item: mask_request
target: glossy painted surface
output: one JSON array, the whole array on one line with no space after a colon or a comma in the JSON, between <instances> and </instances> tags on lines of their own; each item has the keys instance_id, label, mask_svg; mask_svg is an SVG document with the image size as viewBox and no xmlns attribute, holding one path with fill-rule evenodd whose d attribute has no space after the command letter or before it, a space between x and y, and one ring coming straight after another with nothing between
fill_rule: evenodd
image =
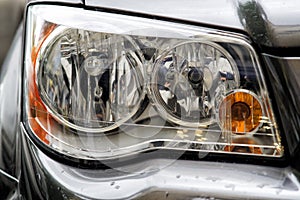
<instances>
[{"instance_id":1,"label":"glossy painted surface","mask_svg":"<svg viewBox=\"0 0 300 200\"><path fill-rule=\"evenodd\" d=\"M95 0L86 0L85 3L88 6L103 8L109 8L119 10L123 10L131 12L167 17L169 18L220 26L230 28L239 29L248 32L258 44L273 47L295 47L300 45L300 40L298 39L300 30L300 9L299 11L300 2L296 0L290 0L286 1L282 0L276 1L271 0L255 1L244 0L232 1L225 0L215 1L208 0L198 1L189 0L185 2L168 0L162 2L158 0L148 1L147 2L136 0L119 1L117 0L105 0L101 1Z\"/></svg>"},{"instance_id":2,"label":"glossy painted surface","mask_svg":"<svg viewBox=\"0 0 300 200\"><path fill-rule=\"evenodd\" d=\"M22 70L21 66L22 44L22 28L20 28L13 43L13 47L10 52L2 68L0 78L0 169L11 175L15 177L19 176L19 164L18 160L20 159L19 155L20 153L18 150L19 125L20 121L20 104L21 100L20 95L21 74Z\"/></svg>"},{"instance_id":3,"label":"glossy painted surface","mask_svg":"<svg viewBox=\"0 0 300 200\"><path fill-rule=\"evenodd\" d=\"M1 188L0 195L0 199L17 199L19 196L18 184L18 180L5 172L1 170L0 171L0 190Z\"/></svg>"},{"instance_id":4,"label":"glossy painted surface","mask_svg":"<svg viewBox=\"0 0 300 200\"><path fill-rule=\"evenodd\" d=\"M187 0L183 2L179 1L168 0L164 1L157 0L149 1L129 0L125 1L111 0L105 0L100 2L96 0L86 0L85 3L88 6L106 8L110 8L114 9L146 14L166 17L170 18L183 20L195 22L200 23L211 24L240 29L244 29L239 19L236 14L237 10L233 1L222 0L218 0L217 2L209 0L197 1L191 0Z\"/></svg>"},{"instance_id":5,"label":"glossy painted surface","mask_svg":"<svg viewBox=\"0 0 300 200\"><path fill-rule=\"evenodd\" d=\"M28 3L35 3L44 2L57 3L61 3L76 4L83 4L83 0L27 0Z\"/></svg>"},{"instance_id":6,"label":"glossy painted surface","mask_svg":"<svg viewBox=\"0 0 300 200\"><path fill-rule=\"evenodd\" d=\"M264 0L258 2L261 7L261 15L263 19L267 25L267 33L272 37L273 46L285 47L289 46L290 47L296 47L300 45L299 35L300 29L300 1L294 0L282 1Z\"/></svg>"},{"instance_id":7,"label":"glossy painted surface","mask_svg":"<svg viewBox=\"0 0 300 200\"><path fill-rule=\"evenodd\" d=\"M289 147L285 149L286 153L290 152L292 156L286 168L267 167L251 165L211 163L207 162L183 161L176 161L161 171L157 171L153 168L144 173L133 176L126 174L117 174L112 170L85 170L62 164L51 159L35 146L20 126L21 97L20 93L22 65L22 34L20 29L6 62L3 66L0 77L0 199L8 199L16 197L20 191L26 199L61 199L100 198L100 193L104 199L116 197L138 197L150 199L155 197L164 198L170 197L188 199L203 197L224 197L240 199L243 197L261 199L299 199L300 194L299 173L299 133L300 125L299 90L300 84L298 78L300 63L299 58L291 58L275 57L271 55L262 55L268 84L274 98L273 105L280 114L280 126L286 134ZM252 38L258 51L263 51L260 47L276 47L285 48L285 55L291 53L290 47L300 48L300 6L298 1L294 0L284 1L240 1L236 3L224 0L215 5L210 1L145 1L129 0L125 1L93 0L85 0L86 5L154 15L183 20L195 23L208 24L248 33ZM82 4L81 0L65 0L61 2L69 3ZM140 163L145 166L157 166L156 162ZM21 145L23 154L22 163L22 177L20 161ZM22 129L22 146L20 143ZM276 50L277 55L283 53ZM165 161L159 160L160 165Z\"/></svg>"},{"instance_id":8,"label":"glossy painted surface","mask_svg":"<svg viewBox=\"0 0 300 200\"><path fill-rule=\"evenodd\" d=\"M19 192L18 184L21 171L20 170L20 158L21 154L19 146L20 142L19 138L20 110L20 104L21 100L20 95L21 73L22 69L21 67L22 45L22 28L19 28L7 58L2 67L0 77L0 199L13 199L17 197Z\"/></svg>"},{"instance_id":9,"label":"glossy painted surface","mask_svg":"<svg viewBox=\"0 0 300 200\"><path fill-rule=\"evenodd\" d=\"M24 151L23 164L28 167L25 172L28 177L32 191L33 199L39 198L70 199L157 199L154 194L159 195L160 192L165 194L158 199L193 199L199 197L213 197L219 199L257 199L293 199L297 200L300 195L300 186L296 176L291 168L277 168L251 165L211 162L187 161L177 160L172 162L164 159L153 159L121 167L117 170L112 169L102 170L96 170L80 169L61 164L51 159L43 153L23 134L22 140ZM30 172L35 170L35 174Z\"/></svg>"}]
</instances>

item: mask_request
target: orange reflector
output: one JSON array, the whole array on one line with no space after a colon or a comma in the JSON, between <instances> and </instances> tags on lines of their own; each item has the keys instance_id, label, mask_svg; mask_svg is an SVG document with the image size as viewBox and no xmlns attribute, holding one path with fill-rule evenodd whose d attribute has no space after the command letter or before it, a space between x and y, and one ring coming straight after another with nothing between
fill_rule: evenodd
<instances>
[{"instance_id":1,"label":"orange reflector","mask_svg":"<svg viewBox=\"0 0 300 200\"><path fill-rule=\"evenodd\" d=\"M35 67L37 56L39 52L42 45L47 38L53 31L57 26L56 24L49 23L45 23L43 27L42 28L40 37L39 35L39 39L38 44L36 44L32 47L31 56L32 62L34 67Z\"/></svg>"},{"instance_id":2,"label":"orange reflector","mask_svg":"<svg viewBox=\"0 0 300 200\"><path fill-rule=\"evenodd\" d=\"M231 131L234 133L245 133L250 132L256 129L260 124L260 120L263 114L261 105L255 94L249 91L238 91L228 95L221 103L219 109L219 115L220 123L221 127L227 131Z\"/></svg>"},{"instance_id":3,"label":"orange reflector","mask_svg":"<svg viewBox=\"0 0 300 200\"><path fill-rule=\"evenodd\" d=\"M52 117L51 117L42 101L40 96L38 90L36 83L36 63L38 54L42 45L46 39L52 32L56 27L56 25L51 23L45 23L45 24L42 28L41 34L39 38L38 44L32 47L31 55L32 65L32 69L29 70L31 74L28 87L29 89L29 104L30 108L29 113L29 118L30 116L29 122L33 132L41 139L44 143L49 144L49 142L46 136L47 136L47 131L50 130L49 124L51 126Z\"/></svg>"}]
</instances>

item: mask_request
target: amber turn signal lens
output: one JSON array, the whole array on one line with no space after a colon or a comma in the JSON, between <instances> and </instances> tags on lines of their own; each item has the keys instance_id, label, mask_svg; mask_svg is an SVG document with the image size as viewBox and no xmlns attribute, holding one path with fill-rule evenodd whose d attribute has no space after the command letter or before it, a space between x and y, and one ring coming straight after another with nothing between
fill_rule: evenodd
<instances>
[{"instance_id":1,"label":"amber turn signal lens","mask_svg":"<svg viewBox=\"0 0 300 200\"><path fill-rule=\"evenodd\" d=\"M39 52L41 47L47 38L53 31L56 27L56 25L51 23L45 23L41 30L41 34L38 41L37 42L32 48L31 53L31 58L33 67L32 72L32 76L30 80L29 78L29 100L30 110L31 112L29 114L30 120L29 120L31 127L38 137L47 144L49 144L49 142L47 138L47 130L50 130L43 125L49 126L52 119L52 118L47 111L47 110L40 97L35 80L36 78L35 70L36 66L38 52Z\"/></svg>"},{"instance_id":2,"label":"amber turn signal lens","mask_svg":"<svg viewBox=\"0 0 300 200\"><path fill-rule=\"evenodd\" d=\"M263 115L261 104L255 94L249 91L245 90L240 90L226 96L220 105L219 110L219 116L221 127L227 131L231 131L234 133L245 133L250 132L258 128L260 124L260 120Z\"/></svg>"}]
</instances>

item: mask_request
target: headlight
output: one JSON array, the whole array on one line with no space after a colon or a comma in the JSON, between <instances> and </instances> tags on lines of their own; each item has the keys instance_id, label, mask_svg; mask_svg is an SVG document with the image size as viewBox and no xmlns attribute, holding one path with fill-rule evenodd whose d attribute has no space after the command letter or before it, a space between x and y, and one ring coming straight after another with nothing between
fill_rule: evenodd
<instances>
[{"instance_id":1,"label":"headlight","mask_svg":"<svg viewBox=\"0 0 300 200\"><path fill-rule=\"evenodd\" d=\"M190 41L178 44L161 53L154 65L152 74L150 87L151 91L151 97L160 115L172 122L181 125L195 127L210 125L216 120L215 116L216 106L218 96L216 90L223 86L223 82L222 77L230 82L224 90L231 91L239 87L239 72L235 62L225 49L216 43L205 41L196 41Z\"/></svg>"},{"instance_id":2,"label":"headlight","mask_svg":"<svg viewBox=\"0 0 300 200\"><path fill-rule=\"evenodd\" d=\"M144 100L146 87L145 87L143 63L141 51L133 39L127 36L119 36L111 34L71 29L63 27L57 27L51 36L48 46L40 50L44 55L39 54L40 62L36 63L37 81L37 85L43 101L49 110L53 111L53 116L59 121L75 129L89 132L94 131L105 132L116 128L121 124L132 118L141 108L141 104Z\"/></svg>"},{"instance_id":3,"label":"headlight","mask_svg":"<svg viewBox=\"0 0 300 200\"><path fill-rule=\"evenodd\" d=\"M101 12L83 10L78 8L48 5L33 5L28 8L26 31L24 94L25 100L25 124L32 137L39 139L42 144L56 151L71 157L90 160L100 160L111 159L153 150L164 149L187 151L238 154L279 157L284 154L268 94L256 55L247 39L240 35L194 26Z\"/></svg>"}]
</instances>

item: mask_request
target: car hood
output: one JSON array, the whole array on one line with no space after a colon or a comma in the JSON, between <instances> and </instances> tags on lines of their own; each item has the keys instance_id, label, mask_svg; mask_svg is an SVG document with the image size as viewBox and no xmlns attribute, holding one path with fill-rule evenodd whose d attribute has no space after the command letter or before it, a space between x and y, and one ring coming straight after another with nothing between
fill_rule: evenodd
<instances>
[{"instance_id":1,"label":"car hood","mask_svg":"<svg viewBox=\"0 0 300 200\"><path fill-rule=\"evenodd\" d=\"M202 1L188 0L183 1L175 0L163 0L165 1L155 0L148 1L142 0L128 0L124 1L120 0L36 0L29 0L29 2L54 2L78 4L91 8L97 8L107 10L112 10L116 12L125 12L137 15L150 15L155 18L162 17L172 20L178 20L205 25L222 27L245 32L259 45L266 47L288 48L291 47L300 47L300 41L299 37L300 31L300 1L296 0L220 0L200 0Z\"/></svg>"},{"instance_id":2,"label":"car hood","mask_svg":"<svg viewBox=\"0 0 300 200\"><path fill-rule=\"evenodd\" d=\"M300 41L299 37L300 29L300 1L296 0L265 0L261 1L245 0L204 0L200 1L188 0L183 1L175 0L166 0L162 1L158 0L145 1L141 0L128 0L124 1L118 0L85 0L85 6L98 7L104 9L112 9L118 11L122 11L131 12L137 14L144 14L171 19L178 19L196 23L219 26L243 31L248 33L257 44L268 47L296 47L300 46Z\"/></svg>"}]
</instances>

